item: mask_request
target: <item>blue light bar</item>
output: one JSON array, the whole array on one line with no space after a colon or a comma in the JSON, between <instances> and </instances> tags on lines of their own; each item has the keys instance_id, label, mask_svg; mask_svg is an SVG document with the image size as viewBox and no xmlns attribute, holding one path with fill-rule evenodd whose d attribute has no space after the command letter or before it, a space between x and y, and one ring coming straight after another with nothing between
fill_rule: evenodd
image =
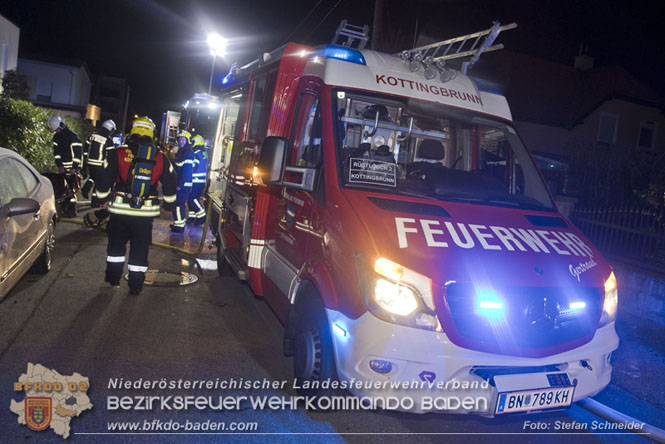
<instances>
[{"instance_id":1,"label":"blue light bar","mask_svg":"<svg viewBox=\"0 0 665 444\"><path fill-rule=\"evenodd\" d=\"M491 319L497 319L503 317L506 309L506 305L500 296L490 289L476 289L476 313L484 317Z\"/></svg>"},{"instance_id":2,"label":"blue light bar","mask_svg":"<svg viewBox=\"0 0 665 444\"><path fill-rule=\"evenodd\" d=\"M333 45L327 45L317 49L314 55L325 58L340 60L363 65L367 65L364 57L360 51L355 49Z\"/></svg>"},{"instance_id":3,"label":"blue light bar","mask_svg":"<svg viewBox=\"0 0 665 444\"><path fill-rule=\"evenodd\" d=\"M504 307L502 302L492 301L480 301L479 306L481 309L490 310L500 310Z\"/></svg>"}]
</instances>

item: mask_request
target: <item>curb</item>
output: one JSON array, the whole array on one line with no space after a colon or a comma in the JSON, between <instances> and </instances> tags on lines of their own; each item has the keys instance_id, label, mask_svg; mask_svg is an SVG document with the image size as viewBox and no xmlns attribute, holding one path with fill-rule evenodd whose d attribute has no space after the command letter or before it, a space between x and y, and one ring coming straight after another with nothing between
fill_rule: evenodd
<instances>
[{"instance_id":1,"label":"curb","mask_svg":"<svg viewBox=\"0 0 665 444\"><path fill-rule=\"evenodd\" d=\"M615 410L590 398L586 398L576 403L580 406L602 418L617 423L627 424L630 423L642 425L639 430L642 433L647 433L644 435L639 435L660 443L665 443L665 430L656 427L631 417ZM627 431L635 431L632 429L626 428Z\"/></svg>"}]
</instances>

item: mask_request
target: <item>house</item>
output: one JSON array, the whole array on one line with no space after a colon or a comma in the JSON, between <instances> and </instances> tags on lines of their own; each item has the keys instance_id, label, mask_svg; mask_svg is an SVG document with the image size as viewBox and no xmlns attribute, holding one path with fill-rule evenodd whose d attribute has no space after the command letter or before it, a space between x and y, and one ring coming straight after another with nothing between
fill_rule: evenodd
<instances>
[{"instance_id":1,"label":"house","mask_svg":"<svg viewBox=\"0 0 665 444\"><path fill-rule=\"evenodd\" d=\"M554 194L576 194L577 185L567 172L569 160L583 150L606 147L608 153L613 152L651 154L655 157L665 152L665 97L644 84L620 66L594 67L594 59L586 55L577 56L573 64L567 65L508 51L485 54L471 74L483 78L491 77L506 96L511 106L514 122L525 143L534 154Z\"/></svg>"},{"instance_id":2,"label":"house","mask_svg":"<svg viewBox=\"0 0 665 444\"><path fill-rule=\"evenodd\" d=\"M126 127L126 118L130 92L130 88L126 79L104 75L99 75L95 82L92 95L92 102L101 108L101 122L111 118L120 130L124 131Z\"/></svg>"},{"instance_id":3,"label":"house","mask_svg":"<svg viewBox=\"0 0 665 444\"><path fill-rule=\"evenodd\" d=\"M0 15L0 93L2 90L2 86L1 79L3 78L6 71L17 69L18 50L19 44L20 28L4 17Z\"/></svg>"},{"instance_id":4,"label":"house","mask_svg":"<svg viewBox=\"0 0 665 444\"><path fill-rule=\"evenodd\" d=\"M29 58L19 57L18 62L18 71L27 77L31 92L29 100L35 105L56 110L64 114L79 118L85 117L86 107L90 100L92 82L91 75L85 62L58 59L50 57Z\"/></svg>"}]
</instances>

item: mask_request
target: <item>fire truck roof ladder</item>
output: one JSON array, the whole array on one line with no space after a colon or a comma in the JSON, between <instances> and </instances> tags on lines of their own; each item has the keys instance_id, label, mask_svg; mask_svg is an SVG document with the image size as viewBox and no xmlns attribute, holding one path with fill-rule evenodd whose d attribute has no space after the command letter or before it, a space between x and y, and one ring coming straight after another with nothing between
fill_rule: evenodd
<instances>
[{"instance_id":1,"label":"fire truck roof ladder","mask_svg":"<svg viewBox=\"0 0 665 444\"><path fill-rule=\"evenodd\" d=\"M517 23L511 23L503 26L498 22L494 22L492 27L486 30L407 50L403 51L398 55L406 61L411 60L424 63L427 66L435 64L442 69L446 61L454 59L469 58L469 60L463 62L461 71L465 74L478 60L483 52L488 52L503 49L503 44L493 44L501 31L513 29L517 27ZM472 42L470 46L464 47L468 42ZM485 37L482 41L481 37Z\"/></svg>"},{"instance_id":2,"label":"fire truck roof ladder","mask_svg":"<svg viewBox=\"0 0 665 444\"><path fill-rule=\"evenodd\" d=\"M331 43L337 45L348 47L360 50L364 49L369 38L369 27L365 25L361 27L349 24L346 20L342 20L336 31ZM341 39L342 37L346 37L346 39Z\"/></svg>"}]
</instances>

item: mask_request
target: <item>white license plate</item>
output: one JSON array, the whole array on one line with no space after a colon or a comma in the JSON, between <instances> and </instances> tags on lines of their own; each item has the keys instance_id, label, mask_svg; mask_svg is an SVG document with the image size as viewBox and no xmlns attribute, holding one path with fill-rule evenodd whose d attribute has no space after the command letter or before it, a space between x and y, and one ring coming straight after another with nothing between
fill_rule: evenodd
<instances>
[{"instance_id":1,"label":"white license plate","mask_svg":"<svg viewBox=\"0 0 665 444\"><path fill-rule=\"evenodd\" d=\"M496 414L523 412L558 408L571 406L575 386L566 386L564 387L557 387L529 390L499 393L497 403Z\"/></svg>"}]
</instances>

